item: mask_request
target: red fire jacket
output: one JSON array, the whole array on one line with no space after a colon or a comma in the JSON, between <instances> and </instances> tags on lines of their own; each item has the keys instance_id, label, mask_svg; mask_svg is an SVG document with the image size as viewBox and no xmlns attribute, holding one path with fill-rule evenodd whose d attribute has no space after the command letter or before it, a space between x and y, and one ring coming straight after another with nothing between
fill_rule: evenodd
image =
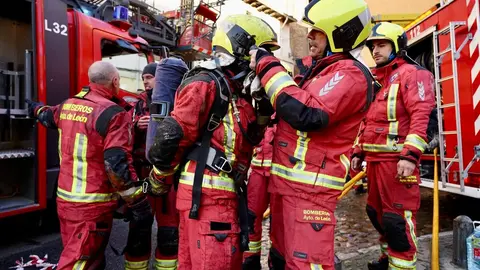
<instances>
[{"instance_id":1,"label":"red fire jacket","mask_svg":"<svg viewBox=\"0 0 480 270\"><path fill-rule=\"evenodd\" d=\"M372 70L383 87L377 94L375 99L359 132L358 144L356 144L353 156L365 157L367 161L382 161L388 159L407 159L417 164L426 146L426 133L430 114L435 105L435 99L433 86L434 78L430 72L418 66L406 63L406 61L400 58L383 67Z\"/></svg>"},{"instance_id":2,"label":"red fire jacket","mask_svg":"<svg viewBox=\"0 0 480 270\"><path fill-rule=\"evenodd\" d=\"M160 127L162 131L155 137L155 141L150 149L148 154L157 175L171 175L179 168L184 160L184 153L195 143L199 140L204 126L208 121L208 116L215 98L216 91L216 85L211 79L197 80L195 76L188 84L180 87L176 94L174 110L162 122ZM248 167L252 156L253 148L241 131L237 122L234 109L230 101L228 112L214 132L211 141L211 146L223 152L234 169L238 163ZM217 174L205 168L203 179L201 205L217 204L217 199L237 199L234 182L230 176L223 172ZM182 210L189 210L192 205L192 190L196 161L188 161L180 175L177 197L177 209ZM250 124L256 121L255 111L250 101L240 97L235 101L243 129L248 130ZM233 90L239 92L242 86L229 82Z\"/></svg>"},{"instance_id":3,"label":"red fire jacket","mask_svg":"<svg viewBox=\"0 0 480 270\"><path fill-rule=\"evenodd\" d=\"M58 150L60 158L60 168L57 193L59 202L72 203L82 203L99 209L103 207L112 208L116 205L117 192L127 201L132 201L138 196L143 195L140 188L134 188L133 183L136 179L136 175L132 173L128 163L131 159L132 136L130 131L132 123L131 117L123 108L111 100L117 100L108 89L96 84L91 84L74 97L56 106L44 106L37 109L35 113L43 124L51 128L58 128L59 136Z\"/></svg>"},{"instance_id":4,"label":"red fire jacket","mask_svg":"<svg viewBox=\"0 0 480 270\"><path fill-rule=\"evenodd\" d=\"M350 164L347 155L353 144L361 121L365 114L368 83L372 82L371 75L366 76L359 67L360 63L353 60L347 54L334 54L317 62L310 72L301 88L297 84L286 72L279 60L272 56L263 56L257 63L256 72L261 78L261 82L276 111L276 116L279 120L275 136L269 191L278 194L301 197L315 203L327 206L330 201L332 205L328 209L333 220L334 205L343 188Z\"/></svg>"},{"instance_id":5,"label":"red fire jacket","mask_svg":"<svg viewBox=\"0 0 480 270\"><path fill-rule=\"evenodd\" d=\"M272 163L273 145L272 146L273 140L276 127L275 125L266 129L265 134L263 139L260 143L254 150L253 156L250 167L252 170L256 170L262 173L266 176L270 176L271 161Z\"/></svg>"}]
</instances>

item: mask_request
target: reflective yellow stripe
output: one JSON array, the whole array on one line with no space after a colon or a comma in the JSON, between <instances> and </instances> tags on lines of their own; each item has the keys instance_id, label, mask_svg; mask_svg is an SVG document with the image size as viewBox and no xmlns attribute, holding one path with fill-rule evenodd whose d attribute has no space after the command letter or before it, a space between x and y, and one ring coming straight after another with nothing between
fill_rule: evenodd
<instances>
[{"instance_id":1,"label":"reflective yellow stripe","mask_svg":"<svg viewBox=\"0 0 480 270\"><path fill-rule=\"evenodd\" d=\"M263 160L263 161L259 159L254 158L253 160L252 158L251 164L255 166L262 167L271 167L271 160Z\"/></svg>"},{"instance_id":2,"label":"reflective yellow stripe","mask_svg":"<svg viewBox=\"0 0 480 270\"><path fill-rule=\"evenodd\" d=\"M227 115L223 118L224 128L224 140L223 144L225 149L225 155L227 159L232 165L236 157L234 153L236 135L234 131L234 124L233 115L232 110L233 112L232 104L229 104L228 111Z\"/></svg>"},{"instance_id":3,"label":"reflective yellow stripe","mask_svg":"<svg viewBox=\"0 0 480 270\"><path fill-rule=\"evenodd\" d=\"M394 145L392 144L388 145L370 144L364 144L363 143L362 148L364 151L373 152L401 152L403 148L403 144L398 144Z\"/></svg>"},{"instance_id":4,"label":"reflective yellow stripe","mask_svg":"<svg viewBox=\"0 0 480 270\"><path fill-rule=\"evenodd\" d=\"M61 144L62 140L62 131L59 127L58 130L59 137L58 142L58 152L60 164L61 164L62 160Z\"/></svg>"},{"instance_id":5,"label":"reflective yellow stripe","mask_svg":"<svg viewBox=\"0 0 480 270\"><path fill-rule=\"evenodd\" d=\"M170 260L165 259L161 260L162 259L156 259L155 262L155 269L158 270L173 270L177 269L177 259L168 259Z\"/></svg>"},{"instance_id":6,"label":"reflective yellow stripe","mask_svg":"<svg viewBox=\"0 0 480 270\"><path fill-rule=\"evenodd\" d=\"M173 171L165 172L162 171L158 169L154 166L153 167L154 172L158 175L163 176L169 176L175 174L176 171L178 170L179 166L178 164L174 169Z\"/></svg>"},{"instance_id":7,"label":"reflective yellow stripe","mask_svg":"<svg viewBox=\"0 0 480 270\"><path fill-rule=\"evenodd\" d=\"M224 190L226 191L235 192L235 188L234 181L225 174L225 173L221 172L219 176L204 175L203 180L202 187L205 188ZM191 185L193 185L194 175L194 173L186 172L182 172L180 178L179 182L182 184Z\"/></svg>"},{"instance_id":8,"label":"reflective yellow stripe","mask_svg":"<svg viewBox=\"0 0 480 270\"><path fill-rule=\"evenodd\" d=\"M388 96L387 107L387 111L388 121L396 121L396 109L397 97L399 86L398 84L392 84L390 87Z\"/></svg>"},{"instance_id":9,"label":"reflective yellow stripe","mask_svg":"<svg viewBox=\"0 0 480 270\"><path fill-rule=\"evenodd\" d=\"M90 203L95 202L108 202L114 200L115 200L115 198L112 193L88 193L80 194L74 193L64 190L60 188L57 188L57 196L66 201L75 202L86 202Z\"/></svg>"},{"instance_id":10,"label":"reflective yellow stripe","mask_svg":"<svg viewBox=\"0 0 480 270\"><path fill-rule=\"evenodd\" d=\"M125 270L147 270L148 268L149 260L140 261L136 262L125 260Z\"/></svg>"},{"instance_id":11,"label":"reflective yellow stripe","mask_svg":"<svg viewBox=\"0 0 480 270\"><path fill-rule=\"evenodd\" d=\"M86 135L77 132L74 144L73 162L73 166L72 175L73 173L72 193L76 193L81 194L85 193L86 189L87 177L87 167L88 165L86 157L88 141L88 139Z\"/></svg>"},{"instance_id":12,"label":"reflective yellow stripe","mask_svg":"<svg viewBox=\"0 0 480 270\"><path fill-rule=\"evenodd\" d=\"M407 269L416 269L416 254L414 257L411 261L401 259L394 257L391 254L389 257L389 269L402 269L400 270Z\"/></svg>"},{"instance_id":13,"label":"reflective yellow stripe","mask_svg":"<svg viewBox=\"0 0 480 270\"><path fill-rule=\"evenodd\" d=\"M318 264L315 264L311 263L310 266L311 266L311 270L323 270L323 269L322 265Z\"/></svg>"},{"instance_id":14,"label":"reflective yellow stripe","mask_svg":"<svg viewBox=\"0 0 480 270\"><path fill-rule=\"evenodd\" d=\"M73 270L80 270L84 269L87 261L85 260L78 260L73 267Z\"/></svg>"},{"instance_id":15,"label":"reflective yellow stripe","mask_svg":"<svg viewBox=\"0 0 480 270\"><path fill-rule=\"evenodd\" d=\"M340 157L340 160L342 164L343 164L346 169L346 170L345 174L344 179L346 179L349 171L350 165L350 161L343 153ZM357 181L360 182L362 181Z\"/></svg>"},{"instance_id":16,"label":"reflective yellow stripe","mask_svg":"<svg viewBox=\"0 0 480 270\"><path fill-rule=\"evenodd\" d=\"M386 243L381 243L380 245L381 253L384 255L388 256L388 244Z\"/></svg>"},{"instance_id":17,"label":"reflective yellow stripe","mask_svg":"<svg viewBox=\"0 0 480 270\"><path fill-rule=\"evenodd\" d=\"M279 72L273 76L269 79L265 86L265 90L272 104L274 103L276 96L283 88L294 85L296 86L297 85L290 76L287 72L281 71L283 72Z\"/></svg>"},{"instance_id":18,"label":"reflective yellow stripe","mask_svg":"<svg viewBox=\"0 0 480 270\"><path fill-rule=\"evenodd\" d=\"M408 136L407 134L406 140L404 144L412 146L423 152L427 146L427 144L424 139L423 139L419 136L415 134L409 134Z\"/></svg>"},{"instance_id":19,"label":"reflective yellow stripe","mask_svg":"<svg viewBox=\"0 0 480 270\"><path fill-rule=\"evenodd\" d=\"M261 241L250 241L249 244L249 250L245 252L250 253L260 253L261 251Z\"/></svg>"},{"instance_id":20,"label":"reflective yellow stripe","mask_svg":"<svg viewBox=\"0 0 480 270\"><path fill-rule=\"evenodd\" d=\"M307 137L307 132L297 131L298 138L297 141L296 150L295 148L294 156L297 160L295 165L294 168L298 170L304 170L306 166L305 159L308 148L308 143L311 139Z\"/></svg>"},{"instance_id":21,"label":"reflective yellow stripe","mask_svg":"<svg viewBox=\"0 0 480 270\"><path fill-rule=\"evenodd\" d=\"M276 175L290 181L317 186L321 186L337 190L343 190L345 179L328 175L293 169L294 168L288 168L280 164L272 163L271 174Z\"/></svg>"},{"instance_id":22,"label":"reflective yellow stripe","mask_svg":"<svg viewBox=\"0 0 480 270\"><path fill-rule=\"evenodd\" d=\"M417 249L417 238L415 232L415 226L412 219L412 212L407 210L404 213L404 215L409 227L409 230L411 238L414 243L414 244Z\"/></svg>"}]
</instances>

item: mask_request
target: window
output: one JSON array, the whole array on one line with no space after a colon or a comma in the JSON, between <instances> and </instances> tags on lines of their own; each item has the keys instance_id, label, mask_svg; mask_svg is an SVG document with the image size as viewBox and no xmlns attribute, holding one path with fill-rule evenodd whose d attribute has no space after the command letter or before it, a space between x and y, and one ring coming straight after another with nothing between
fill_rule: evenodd
<instances>
[{"instance_id":1,"label":"window","mask_svg":"<svg viewBox=\"0 0 480 270\"><path fill-rule=\"evenodd\" d=\"M118 70L120 75L120 87L127 91L135 93L143 91L142 73L143 69L148 63L146 52L143 51L137 48L127 41L122 39L118 39L115 41L103 39L101 44L102 52L102 60L112 63Z\"/></svg>"}]
</instances>

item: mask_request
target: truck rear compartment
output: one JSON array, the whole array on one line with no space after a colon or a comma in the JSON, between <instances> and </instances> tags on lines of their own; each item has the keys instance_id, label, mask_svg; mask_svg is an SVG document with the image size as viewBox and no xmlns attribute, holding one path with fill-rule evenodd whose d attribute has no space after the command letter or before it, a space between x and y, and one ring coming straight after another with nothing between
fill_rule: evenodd
<instances>
[{"instance_id":1,"label":"truck rear compartment","mask_svg":"<svg viewBox=\"0 0 480 270\"><path fill-rule=\"evenodd\" d=\"M31 2L20 0L22 1L12 1L15 8L0 9L0 31L2 35L0 39L0 213L36 204L38 195L36 181L35 141L36 135L35 121L28 117L28 112L25 102L25 98L32 98L33 88L33 73L32 65L33 61L32 18Z\"/></svg>"}]
</instances>

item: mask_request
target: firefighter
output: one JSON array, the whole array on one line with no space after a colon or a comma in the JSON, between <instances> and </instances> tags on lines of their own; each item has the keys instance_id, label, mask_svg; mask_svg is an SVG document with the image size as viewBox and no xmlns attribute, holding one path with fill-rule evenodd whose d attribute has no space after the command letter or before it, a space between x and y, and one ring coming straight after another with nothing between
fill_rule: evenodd
<instances>
[{"instance_id":1,"label":"firefighter","mask_svg":"<svg viewBox=\"0 0 480 270\"><path fill-rule=\"evenodd\" d=\"M134 222L152 224L153 218L150 206L140 187L135 184L136 176L131 170L131 159L132 136L130 132L132 123L130 115L120 105L121 99L116 97L120 88L120 77L117 69L108 62L99 61L92 64L88 70L89 84L73 97L56 106L46 106L38 102L28 101L31 116L36 117L41 124L49 128L58 129L59 135L58 149L60 160L60 170L58 178L57 199L57 209L60 223L63 248L57 269L104 269L105 265L104 251L109 239L113 218L113 213L117 206L119 196L125 201L132 213Z\"/></svg>"},{"instance_id":2,"label":"firefighter","mask_svg":"<svg viewBox=\"0 0 480 270\"><path fill-rule=\"evenodd\" d=\"M178 213L175 207L175 199L176 193L172 186L170 192L161 196L147 196L152 207L157 223L157 240L155 254L155 269L176 269L177 262L178 242ZM152 92L155 85L155 76L157 65L156 63L150 63L144 67L142 75L145 91L140 94L140 99L134 106L134 136L133 163L137 174L139 178L144 179L148 177L152 167L145 155L145 150L146 134L150 118L149 108L152 101ZM143 228L138 226L134 221L131 221L125 256L125 269L148 269L150 255L151 253L151 226Z\"/></svg>"},{"instance_id":3,"label":"firefighter","mask_svg":"<svg viewBox=\"0 0 480 270\"><path fill-rule=\"evenodd\" d=\"M273 153L269 192L276 196L276 201L281 204L283 227L276 231L284 233L276 238L283 240L283 255L274 245L270 251L270 264L273 269L334 269L334 230L336 222L334 212L337 202L337 197L341 194L350 166L348 155L357 134L360 122L365 115L374 92L374 80L369 70L361 61L357 60L371 29L368 5L362 0L313 0L306 7L303 22L309 24L312 30L308 34L310 49L309 53L314 62L298 84L288 75L278 59L263 49L250 50L251 68L256 71L275 110L278 122L273 145ZM276 213L272 210L271 215L272 220L276 219Z\"/></svg>"},{"instance_id":4,"label":"firefighter","mask_svg":"<svg viewBox=\"0 0 480 270\"><path fill-rule=\"evenodd\" d=\"M266 129L264 138L258 146L254 150L253 156L250 167L250 173L247 186L248 216L249 214L249 250L244 253L244 258L243 269L250 270L261 269L260 259L261 251L262 229L263 214L268 208L270 198L267 190L270 173L272 153L272 144L275 130L275 126L273 125Z\"/></svg>"},{"instance_id":5,"label":"firefighter","mask_svg":"<svg viewBox=\"0 0 480 270\"><path fill-rule=\"evenodd\" d=\"M371 35L368 39L367 44L377 65L373 71L379 81L383 86L377 94L374 102L359 133L358 143L352 156L352 167L358 170L364 158L367 162L367 175L369 183L369 188L366 211L373 225L381 235L380 241L382 254L379 260L368 264L368 269L416 269L416 214L420 205L420 192L419 187L420 179L418 165L422 154L426 146L426 133L430 113L434 107L433 76L430 72L417 65L408 63L409 58L404 56L407 43L407 36L402 27L391 23L383 22L374 26Z\"/></svg>"},{"instance_id":6,"label":"firefighter","mask_svg":"<svg viewBox=\"0 0 480 270\"><path fill-rule=\"evenodd\" d=\"M177 172L179 177L176 205L180 215L179 236L179 254L178 261L179 269L241 269L243 251L248 249L248 220L244 185L254 145L259 143L273 110L268 101L264 99L257 102L255 110L249 93L242 91L242 82L249 71L248 51L253 45L272 50L279 48L276 35L270 26L259 18L249 15L231 15L219 23L212 42L215 52L214 59L205 62L185 75L184 81L177 92L173 112L161 122L153 143L147 154L154 167L150 179L152 192L164 192L169 184L167 176Z\"/></svg>"}]
</instances>

